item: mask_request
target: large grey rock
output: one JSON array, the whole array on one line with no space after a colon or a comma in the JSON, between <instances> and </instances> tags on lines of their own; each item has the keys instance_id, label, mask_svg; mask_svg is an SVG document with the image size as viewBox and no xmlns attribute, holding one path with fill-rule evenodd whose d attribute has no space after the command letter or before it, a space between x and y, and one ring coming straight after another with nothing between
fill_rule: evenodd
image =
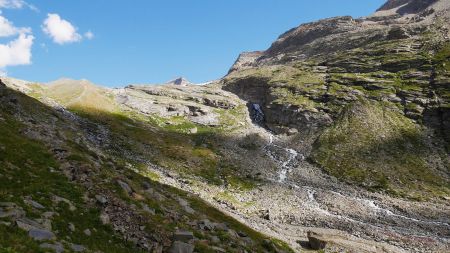
<instances>
[{"instance_id":1,"label":"large grey rock","mask_svg":"<svg viewBox=\"0 0 450 253\"><path fill-rule=\"evenodd\" d=\"M58 243L53 244L45 243L41 244L40 247L40 248L44 249L48 249L52 250L57 253L61 253L64 252L64 248L62 244L58 242Z\"/></svg>"},{"instance_id":2,"label":"large grey rock","mask_svg":"<svg viewBox=\"0 0 450 253\"><path fill-rule=\"evenodd\" d=\"M310 248L316 250L320 250L325 248L327 244L327 242L324 238L323 235L310 231L307 234L307 235L309 242Z\"/></svg>"},{"instance_id":3,"label":"large grey rock","mask_svg":"<svg viewBox=\"0 0 450 253\"><path fill-rule=\"evenodd\" d=\"M56 196L52 196L52 201L57 204L61 203L59 202L63 202L65 203L69 206L69 210L71 211L75 211L76 209L76 208L73 203L69 200L65 198L58 196L54 195Z\"/></svg>"},{"instance_id":4,"label":"large grey rock","mask_svg":"<svg viewBox=\"0 0 450 253\"><path fill-rule=\"evenodd\" d=\"M194 214L195 212L195 210L191 208L189 204L185 199L179 198L178 197L178 201L179 203L186 212L190 214Z\"/></svg>"},{"instance_id":5,"label":"large grey rock","mask_svg":"<svg viewBox=\"0 0 450 253\"><path fill-rule=\"evenodd\" d=\"M55 236L51 231L40 229L30 229L28 235L35 240L39 241L46 240L51 240L55 238Z\"/></svg>"},{"instance_id":6,"label":"large grey rock","mask_svg":"<svg viewBox=\"0 0 450 253\"><path fill-rule=\"evenodd\" d=\"M169 253L193 253L195 248L193 245L186 243L178 241L175 241L172 245L170 249L169 248Z\"/></svg>"},{"instance_id":7,"label":"large grey rock","mask_svg":"<svg viewBox=\"0 0 450 253\"><path fill-rule=\"evenodd\" d=\"M86 249L84 246L75 244L71 244L71 249L75 252L84 252Z\"/></svg>"},{"instance_id":8,"label":"large grey rock","mask_svg":"<svg viewBox=\"0 0 450 253\"><path fill-rule=\"evenodd\" d=\"M16 219L16 224L19 228L24 230L28 232L29 231L33 229L43 229L44 227L43 225L38 222L34 220L29 219L24 217L17 220Z\"/></svg>"},{"instance_id":9,"label":"large grey rock","mask_svg":"<svg viewBox=\"0 0 450 253\"><path fill-rule=\"evenodd\" d=\"M25 199L24 202L29 205L37 209L45 209L45 207L41 204L31 199Z\"/></svg>"},{"instance_id":10,"label":"large grey rock","mask_svg":"<svg viewBox=\"0 0 450 253\"><path fill-rule=\"evenodd\" d=\"M192 239L194 239L194 236L192 232L188 231L176 231L173 236L173 240L176 241L182 241L186 242Z\"/></svg>"},{"instance_id":11,"label":"large grey rock","mask_svg":"<svg viewBox=\"0 0 450 253\"><path fill-rule=\"evenodd\" d=\"M9 218L7 217L14 218L19 218L24 216L25 214L24 210L13 203L10 203L13 205L2 207L0 207L0 218ZM5 202L4 204L6 205Z\"/></svg>"},{"instance_id":12,"label":"large grey rock","mask_svg":"<svg viewBox=\"0 0 450 253\"><path fill-rule=\"evenodd\" d=\"M215 226L215 224L211 222L207 219L204 219L198 222L198 224L199 228L203 230L207 230L209 231L214 230Z\"/></svg>"},{"instance_id":13,"label":"large grey rock","mask_svg":"<svg viewBox=\"0 0 450 253\"><path fill-rule=\"evenodd\" d=\"M104 212L100 214L100 219L103 225L110 224L110 218L108 214Z\"/></svg>"},{"instance_id":14,"label":"large grey rock","mask_svg":"<svg viewBox=\"0 0 450 253\"><path fill-rule=\"evenodd\" d=\"M132 194L133 191L131 187L126 183L120 180L117 181L117 182L121 188L129 194Z\"/></svg>"},{"instance_id":15,"label":"large grey rock","mask_svg":"<svg viewBox=\"0 0 450 253\"><path fill-rule=\"evenodd\" d=\"M105 196L101 195L95 195L95 197L98 203L102 204L103 205L109 202L108 201L108 200Z\"/></svg>"}]
</instances>

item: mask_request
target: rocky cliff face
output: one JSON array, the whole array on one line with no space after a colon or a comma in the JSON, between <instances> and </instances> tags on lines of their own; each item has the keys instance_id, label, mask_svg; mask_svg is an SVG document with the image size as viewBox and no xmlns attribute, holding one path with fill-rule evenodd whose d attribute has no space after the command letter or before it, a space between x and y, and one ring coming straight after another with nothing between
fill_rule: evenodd
<instances>
[{"instance_id":1,"label":"rocky cliff face","mask_svg":"<svg viewBox=\"0 0 450 253\"><path fill-rule=\"evenodd\" d=\"M412 124L421 129L410 144L422 162L437 176L443 173L445 180L449 178L448 148L450 137L450 130L448 120L450 100L450 73L448 68L450 53L449 25L450 19L450 3L446 1L389 1L374 14L364 18L340 17L327 19L302 25L281 35L268 50L252 54L253 58L244 57L245 64L235 64L228 75L222 81L223 88L236 94L248 102L262 105L267 127L277 133L301 135L308 143L313 141L311 160L317 163L330 173L347 181L365 185L374 185L373 180L355 174L362 174L368 167L375 166L372 158L362 156L347 166L350 171L341 171L337 156L329 153L338 152L345 159L352 157L358 145L349 144L344 148L335 140L322 138L330 128L336 127L350 135L341 137L343 142L367 130L369 126L360 128L342 127L345 108L358 108L368 104L394 114L396 119L408 125ZM384 139L388 144L391 140L381 132L404 126L387 124L380 127L371 138ZM426 143L429 150L440 150L426 155L421 150L419 143ZM387 172L381 177L392 183L396 177ZM351 142L370 142L364 134ZM385 153L380 150L371 152L374 157ZM375 109L362 109L368 114ZM430 157L435 157L439 162L435 164ZM410 173L412 168L404 173Z\"/></svg>"}]
</instances>

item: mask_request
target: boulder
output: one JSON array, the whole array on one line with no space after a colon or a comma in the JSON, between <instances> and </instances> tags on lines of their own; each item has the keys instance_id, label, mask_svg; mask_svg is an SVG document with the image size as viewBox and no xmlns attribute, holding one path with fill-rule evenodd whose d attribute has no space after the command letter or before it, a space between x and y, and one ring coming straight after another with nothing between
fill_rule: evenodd
<instances>
[{"instance_id":1,"label":"boulder","mask_svg":"<svg viewBox=\"0 0 450 253\"><path fill-rule=\"evenodd\" d=\"M205 219L198 222L198 227L203 230L207 230L209 231L214 230L214 223L211 222L207 219Z\"/></svg>"},{"instance_id":2,"label":"boulder","mask_svg":"<svg viewBox=\"0 0 450 253\"><path fill-rule=\"evenodd\" d=\"M87 236L91 236L92 233L91 233L90 229L86 229L82 232Z\"/></svg>"},{"instance_id":3,"label":"boulder","mask_svg":"<svg viewBox=\"0 0 450 253\"><path fill-rule=\"evenodd\" d=\"M44 209L45 207L39 203L30 199L25 199L24 202L29 205L33 207L33 208L40 209Z\"/></svg>"},{"instance_id":4,"label":"boulder","mask_svg":"<svg viewBox=\"0 0 450 253\"><path fill-rule=\"evenodd\" d=\"M117 182L121 188L129 194L132 194L133 191L131 187L126 183L120 180L117 181Z\"/></svg>"},{"instance_id":5,"label":"boulder","mask_svg":"<svg viewBox=\"0 0 450 253\"><path fill-rule=\"evenodd\" d=\"M110 223L110 218L108 214L104 212L100 214L100 220L104 226L105 225L106 225Z\"/></svg>"},{"instance_id":6,"label":"boulder","mask_svg":"<svg viewBox=\"0 0 450 253\"><path fill-rule=\"evenodd\" d=\"M84 252L86 249L84 246L75 244L71 244L71 249L75 252Z\"/></svg>"},{"instance_id":7,"label":"boulder","mask_svg":"<svg viewBox=\"0 0 450 253\"><path fill-rule=\"evenodd\" d=\"M16 223L19 228L28 232L29 231L33 229L43 229L43 226L39 223L36 221L26 218L21 218L17 220L16 219Z\"/></svg>"},{"instance_id":8,"label":"boulder","mask_svg":"<svg viewBox=\"0 0 450 253\"><path fill-rule=\"evenodd\" d=\"M168 252L171 253L193 253L194 251L194 246L190 244L178 241L175 241L172 245Z\"/></svg>"},{"instance_id":9,"label":"boulder","mask_svg":"<svg viewBox=\"0 0 450 253\"><path fill-rule=\"evenodd\" d=\"M310 248L314 250L320 250L325 248L327 243L322 235L319 234L311 231L310 230L307 234L307 235L309 242Z\"/></svg>"},{"instance_id":10,"label":"boulder","mask_svg":"<svg viewBox=\"0 0 450 253\"><path fill-rule=\"evenodd\" d=\"M101 195L95 195L95 197L98 203L104 205L108 203L108 200L105 196Z\"/></svg>"},{"instance_id":11,"label":"boulder","mask_svg":"<svg viewBox=\"0 0 450 253\"><path fill-rule=\"evenodd\" d=\"M194 236L192 232L188 231L176 231L173 236L173 240L176 241L181 241L186 242L192 239L194 239Z\"/></svg>"},{"instance_id":12,"label":"boulder","mask_svg":"<svg viewBox=\"0 0 450 253\"><path fill-rule=\"evenodd\" d=\"M28 235L35 240L39 241L46 240L53 240L55 237L55 235L51 232L47 230L39 229L30 229Z\"/></svg>"},{"instance_id":13,"label":"boulder","mask_svg":"<svg viewBox=\"0 0 450 253\"><path fill-rule=\"evenodd\" d=\"M62 244L60 243L51 244L47 243L44 243L39 246L39 247L43 249L48 249L52 250L57 253L61 253L64 252L64 248Z\"/></svg>"}]
</instances>

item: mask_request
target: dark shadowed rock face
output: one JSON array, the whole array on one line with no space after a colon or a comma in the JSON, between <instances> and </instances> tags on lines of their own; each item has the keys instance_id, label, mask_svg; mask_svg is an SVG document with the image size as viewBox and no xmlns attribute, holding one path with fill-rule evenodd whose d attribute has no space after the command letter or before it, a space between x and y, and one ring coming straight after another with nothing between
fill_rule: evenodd
<instances>
[{"instance_id":1,"label":"dark shadowed rock face","mask_svg":"<svg viewBox=\"0 0 450 253\"><path fill-rule=\"evenodd\" d=\"M389 10L396 8L399 8L396 12L401 15L419 13L438 1L439 0L391 0L386 3L380 8L379 7L378 11L382 11Z\"/></svg>"}]
</instances>

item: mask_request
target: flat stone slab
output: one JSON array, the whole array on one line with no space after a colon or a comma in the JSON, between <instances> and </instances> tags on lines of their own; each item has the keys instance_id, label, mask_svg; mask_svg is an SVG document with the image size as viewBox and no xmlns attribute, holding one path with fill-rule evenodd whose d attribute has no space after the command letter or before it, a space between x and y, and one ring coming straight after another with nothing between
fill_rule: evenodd
<instances>
[{"instance_id":1,"label":"flat stone slab","mask_svg":"<svg viewBox=\"0 0 450 253\"><path fill-rule=\"evenodd\" d=\"M30 238L31 237L35 240L40 241L47 240L51 240L55 238L55 235L51 232L47 230L37 229L31 229L28 234L29 234Z\"/></svg>"},{"instance_id":2,"label":"flat stone slab","mask_svg":"<svg viewBox=\"0 0 450 253\"><path fill-rule=\"evenodd\" d=\"M84 246L75 244L71 244L71 249L75 252L84 252L86 249Z\"/></svg>"},{"instance_id":3,"label":"flat stone slab","mask_svg":"<svg viewBox=\"0 0 450 253\"><path fill-rule=\"evenodd\" d=\"M62 244L60 243L52 244L46 243L44 243L40 245L40 248L46 249L50 249L55 251L53 252L60 253L64 252L64 248Z\"/></svg>"},{"instance_id":4,"label":"flat stone slab","mask_svg":"<svg viewBox=\"0 0 450 253\"><path fill-rule=\"evenodd\" d=\"M174 233L173 238L174 241L181 241L186 242L192 239L194 239L194 236L192 232L188 231L178 231Z\"/></svg>"},{"instance_id":5,"label":"flat stone slab","mask_svg":"<svg viewBox=\"0 0 450 253\"><path fill-rule=\"evenodd\" d=\"M193 253L194 251L194 246L190 244L178 241L175 241L172 245L168 252L171 253Z\"/></svg>"},{"instance_id":6,"label":"flat stone slab","mask_svg":"<svg viewBox=\"0 0 450 253\"><path fill-rule=\"evenodd\" d=\"M16 223L19 228L24 230L28 232L29 231L33 229L43 229L43 226L39 223L36 221L32 220L28 218L23 218L16 220Z\"/></svg>"}]
</instances>

